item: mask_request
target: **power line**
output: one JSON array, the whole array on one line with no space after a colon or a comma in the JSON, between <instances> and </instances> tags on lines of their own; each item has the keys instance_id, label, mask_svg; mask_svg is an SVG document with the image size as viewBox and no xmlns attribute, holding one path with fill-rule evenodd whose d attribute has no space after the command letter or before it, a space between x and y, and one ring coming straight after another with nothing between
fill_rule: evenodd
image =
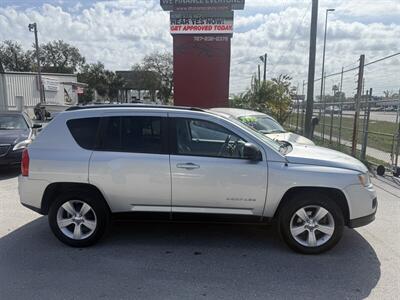
<instances>
[{"instance_id":1,"label":"power line","mask_svg":"<svg viewBox=\"0 0 400 300\"><path fill-rule=\"evenodd\" d=\"M311 2L308 7L307 7L303 16L300 23L298 24L296 29L288 45L287 49L283 52L278 60L278 62L274 64L274 68L272 69L271 74L275 72L276 67L280 64L283 58L287 53L288 49L291 48L293 42L295 37L296 37L300 28L303 24L306 16L311 6Z\"/></svg>"},{"instance_id":2,"label":"power line","mask_svg":"<svg viewBox=\"0 0 400 300\"><path fill-rule=\"evenodd\" d=\"M375 60L364 65L367 66L368 66L394 57L400 55L400 52L394 54ZM335 73L327 75L324 77L325 79L328 78L335 76L341 75L342 72L338 72L336 73ZM344 70L343 73L347 73L352 71L360 69L358 68L360 67L356 67L346 70ZM321 81L322 78L319 78L315 80L315 82L320 81Z\"/></svg>"}]
</instances>

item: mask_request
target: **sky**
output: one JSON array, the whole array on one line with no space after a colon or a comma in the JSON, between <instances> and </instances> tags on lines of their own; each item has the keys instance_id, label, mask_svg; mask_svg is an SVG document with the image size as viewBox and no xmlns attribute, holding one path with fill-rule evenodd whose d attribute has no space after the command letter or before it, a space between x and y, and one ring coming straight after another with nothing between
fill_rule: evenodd
<instances>
[{"instance_id":1,"label":"sky","mask_svg":"<svg viewBox=\"0 0 400 300\"><path fill-rule=\"evenodd\" d=\"M73 0L0 0L0 41L9 40L16 40L27 49L32 46L33 36L27 29L28 23L37 22L39 31L40 43L61 39L79 48L88 62L102 61L109 70L128 70L146 55L156 51L172 51L172 38L169 32L169 14L161 10L158 0L119 0L111 1ZM248 88L260 62L259 56L268 53L267 78L273 78L285 73L293 77L293 83L302 93L303 81L307 81L311 7L311 0L246 0L245 10L235 12L235 26L232 42L230 93L235 94L243 92ZM400 52L400 0L320 0L318 30L316 78L321 78L322 54L326 8L334 8L335 12L329 14L326 55L326 75L356 67L361 54L365 54L367 63ZM397 92L400 88L400 55L365 68L365 89L374 88L374 94L380 95L386 90ZM357 70L344 73L343 90L348 94L354 93ZM327 78L325 88L327 94L331 93L333 85L340 83L341 79L338 75ZM319 81L315 87L316 95L320 93Z\"/></svg>"}]
</instances>

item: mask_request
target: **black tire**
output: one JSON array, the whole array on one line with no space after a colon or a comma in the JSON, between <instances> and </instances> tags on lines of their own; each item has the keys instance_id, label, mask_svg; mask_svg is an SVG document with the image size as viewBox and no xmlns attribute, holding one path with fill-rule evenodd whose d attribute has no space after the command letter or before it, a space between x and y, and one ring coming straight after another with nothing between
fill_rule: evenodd
<instances>
[{"instance_id":1,"label":"black tire","mask_svg":"<svg viewBox=\"0 0 400 300\"><path fill-rule=\"evenodd\" d=\"M384 176L385 174L386 169L385 168L383 165L379 165L377 168L377 174L380 176Z\"/></svg>"},{"instance_id":2,"label":"black tire","mask_svg":"<svg viewBox=\"0 0 400 300\"><path fill-rule=\"evenodd\" d=\"M280 209L278 217L278 225L281 236L288 246L297 252L304 254L319 254L329 250L337 244L342 237L344 226L344 220L343 213L339 206L335 203L333 199L322 193L316 192L303 192L293 196L290 200L286 202L284 206ZM326 209L330 213L333 218L334 224L334 231L331 237L322 245L311 247L305 246L298 242L293 236L290 229L292 218L298 210L305 207L309 207L311 206L318 206ZM322 233L315 229L315 234L322 234ZM308 235L308 232L303 233Z\"/></svg>"},{"instance_id":3,"label":"black tire","mask_svg":"<svg viewBox=\"0 0 400 300\"><path fill-rule=\"evenodd\" d=\"M110 224L110 212L104 200L89 193L80 191L71 191L59 195L50 207L48 215L49 224L52 231L61 242L73 247L87 247L96 243L106 232ZM57 216L60 207L65 203L72 200L76 200L88 204L94 212L96 223L95 229L92 232L88 237L81 239L76 239L68 237L67 235L63 233L58 225Z\"/></svg>"}]
</instances>

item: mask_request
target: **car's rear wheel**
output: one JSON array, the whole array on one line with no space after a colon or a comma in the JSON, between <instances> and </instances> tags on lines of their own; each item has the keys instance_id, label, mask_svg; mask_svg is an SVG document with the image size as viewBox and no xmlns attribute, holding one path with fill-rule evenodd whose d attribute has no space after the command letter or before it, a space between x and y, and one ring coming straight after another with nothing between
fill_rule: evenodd
<instances>
[{"instance_id":1,"label":"car's rear wheel","mask_svg":"<svg viewBox=\"0 0 400 300\"><path fill-rule=\"evenodd\" d=\"M287 244L293 249L298 252L306 254L316 254L324 252L335 246L342 236L344 225L344 220L342 211L334 201L322 193L310 193L301 193L293 197L282 208L279 214L279 226L281 235Z\"/></svg>"},{"instance_id":2,"label":"car's rear wheel","mask_svg":"<svg viewBox=\"0 0 400 300\"><path fill-rule=\"evenodd\" d=\"M90 194L79 192L69 192L58 197L51 206L49 212L49 223L53 232L59 240L68 245L75 247L84 247L92 245L98 241L104 234L109 224L109 212L107 207L102 199L98 199Z\"/></svg>"}]
</instances>

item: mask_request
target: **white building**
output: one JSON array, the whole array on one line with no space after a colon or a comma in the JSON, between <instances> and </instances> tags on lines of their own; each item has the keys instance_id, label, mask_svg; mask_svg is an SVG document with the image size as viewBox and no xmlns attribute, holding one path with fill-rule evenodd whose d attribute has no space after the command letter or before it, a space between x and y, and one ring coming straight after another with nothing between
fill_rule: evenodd
<instances>
[{"instance_id":1,"label":"white building","mask_svg":"<svg viewBox=\"0 0 400 300\"><path fill-rule=\"evenodd\" d=\"M23 72L5 72L0 74L0 110L16 110L31 109L40 102L40 97L38 79L37 73ZM78 104L78 93L81 93L87 84L77 83L77 75L71 74L42 73L42 81L45 94L45 104L46 108L50 113L65 110L67 107Z\"/></svg>"}]
</instances>

